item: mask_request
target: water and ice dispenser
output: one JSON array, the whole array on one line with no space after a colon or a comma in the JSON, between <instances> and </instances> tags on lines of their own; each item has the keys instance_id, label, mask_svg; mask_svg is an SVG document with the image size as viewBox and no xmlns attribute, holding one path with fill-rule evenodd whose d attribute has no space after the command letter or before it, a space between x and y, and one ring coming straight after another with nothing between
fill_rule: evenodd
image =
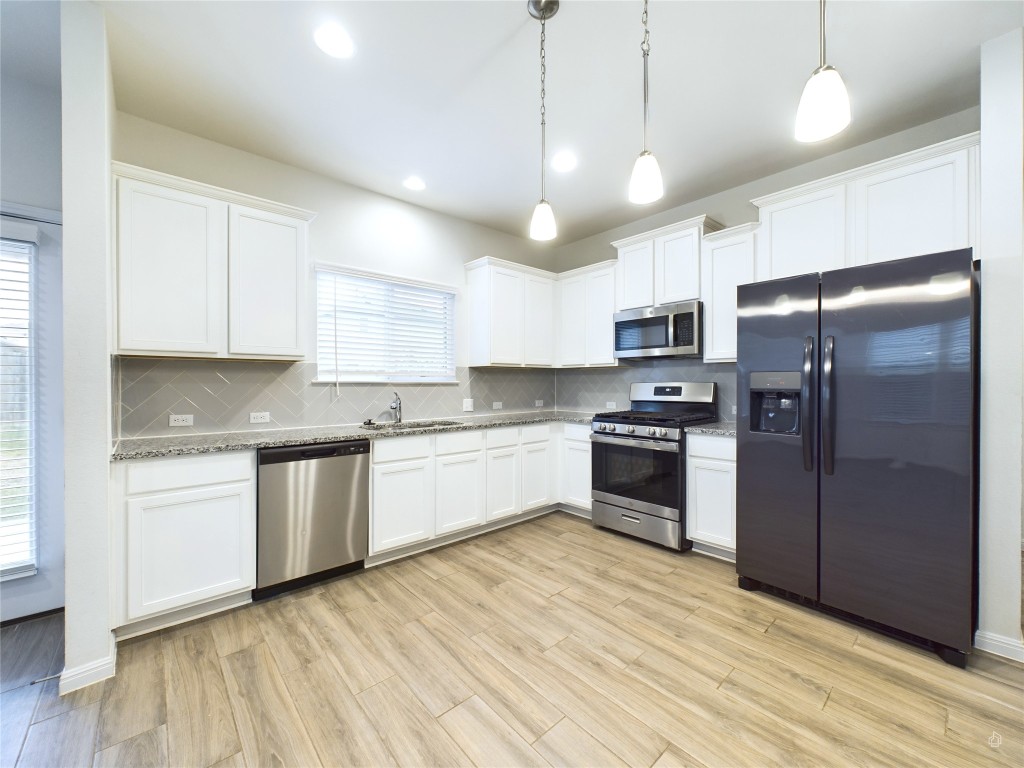
<instances>
[{"instance_id":1,"label":"water and ice dispenser","mask_svg":"<svg viewBox=\"0 0 1024 768\"><path fill-rule=\"evenodd\" d=\"M801 372L752 372L750 380L750 395L751 399L750 418L750 430L754 432L792 434L800 434L800 424Z\"/></svg>"}]
</instances>

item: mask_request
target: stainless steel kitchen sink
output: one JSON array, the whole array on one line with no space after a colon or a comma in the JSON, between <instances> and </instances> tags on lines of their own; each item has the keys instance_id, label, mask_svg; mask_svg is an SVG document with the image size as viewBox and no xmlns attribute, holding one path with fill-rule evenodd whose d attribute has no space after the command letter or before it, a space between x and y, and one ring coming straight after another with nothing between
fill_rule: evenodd
<instances>
[{"instance_id":1,"label":"stainless steel kitchen sink","mask_svg":"<svg viewBox=\"0 0 1024 768\"><path fill-rule=\"evenodd\" d=\"M427 421L417 421L394 423L383 423L365 424L359 425L363 429L377 431L398 431L436 427L453 426L461 424L461 422L448 420L431 420Z\"/></svg>"}]
</instances>

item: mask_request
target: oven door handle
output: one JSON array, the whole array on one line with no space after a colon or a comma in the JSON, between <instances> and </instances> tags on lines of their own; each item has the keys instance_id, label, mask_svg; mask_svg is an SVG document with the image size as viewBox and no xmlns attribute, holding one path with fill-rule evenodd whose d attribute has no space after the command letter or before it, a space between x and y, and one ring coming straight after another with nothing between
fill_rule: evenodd
<instances>
[{"instance_id":1,"label":"oven door handle","mask_svg":"<svg viewBox=\"0 0 1024 768\"><path fill-rule=\"evenodd\" d=\"M620 437L616 437L592 433L590 437L591 441L599 443L604 443L644 449L663 452L679 453L679 444L672 441L662 441Z\"/></svg>"}]
</instances>

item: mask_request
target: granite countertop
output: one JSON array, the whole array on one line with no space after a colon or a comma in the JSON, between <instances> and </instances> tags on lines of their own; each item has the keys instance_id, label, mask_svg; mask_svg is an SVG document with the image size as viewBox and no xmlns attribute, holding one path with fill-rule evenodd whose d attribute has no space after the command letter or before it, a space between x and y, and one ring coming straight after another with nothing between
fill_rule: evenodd
<instances>
[{"instance_id":1,"label":"granite countertop","mask_svg":"<svg viewBox=\"0 0 1024 768\"><path fill-rule=\"evenodd\" d=\"M218 433L129 438L115 441L111 457L112 461L210 453L216 452L332 442L359 439L385 439L397 437L461 431L547 422L560 422L590 424L595 412L544 410L540 411L491 414L480 416L430 419L425 421L452 421L458 423L450 426L433 426L395 430L366 430L356 424ZM416 420L409 420L406 424L414 424Z\"/></svg>"},{"instance_id":2,"label":"granite countertop","mask_svg":"<svg viewBox=\"0 0 1024 768\"><path fill-rule=\"evenodd\" d=\"M707 423L702 425L686 427L684 431L690 434L698 434L736 437L737 433L736 428L736 422L718 421L717 422Z\"/></svg>"}]
</instances>

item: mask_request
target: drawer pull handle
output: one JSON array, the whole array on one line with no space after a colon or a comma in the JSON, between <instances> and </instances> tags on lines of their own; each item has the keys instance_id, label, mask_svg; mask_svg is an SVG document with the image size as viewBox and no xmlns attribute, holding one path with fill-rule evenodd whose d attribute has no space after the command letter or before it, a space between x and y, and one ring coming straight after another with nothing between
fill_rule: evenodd
<instances>
[{"instance_id":1,"label":"drawer pull handle","mask_svg":"<svg viewBox=\"0 0 1024 768\"><path fill-rule=\"evenodd\" d=\"M640 524L641 522L640 518L624 514L620 514L622 519L636 524Z\"/></svg>"}]
</instances>

